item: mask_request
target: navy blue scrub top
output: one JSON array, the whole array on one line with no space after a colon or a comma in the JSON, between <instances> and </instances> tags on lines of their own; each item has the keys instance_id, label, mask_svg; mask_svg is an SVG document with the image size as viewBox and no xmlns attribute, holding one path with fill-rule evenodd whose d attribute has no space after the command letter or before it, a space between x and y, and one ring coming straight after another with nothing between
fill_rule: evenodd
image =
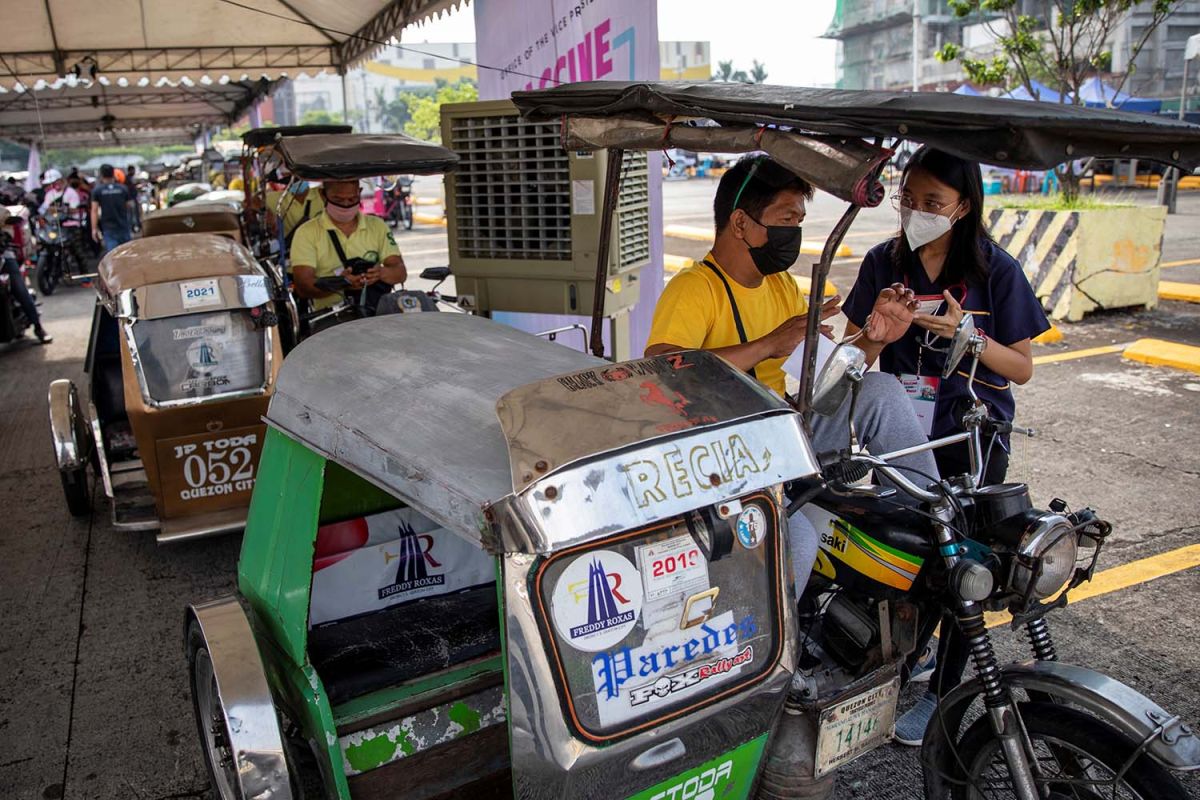
<instances>
[{"instance_id":1,"label":"navy blue scrub top","mask_svg":"<svg viewBox=\"0 0 1200 800\"><path fill-rule=\"evenodd\" d=\"M873 247L865 257L856 281L842 308L849 320L862 328L880 292L894 283L904 283L919 296L940 295L948 287L964 310L973 314L976 327L1004 346L1035 337L1049 329L1050 325L1037 298L1017 261L994 242L983 243L983 252L989 263L987 285L943 286L931 282L923 269L915 269L916 275L904 276L893 263L892 248L896 240L892 239ZM934 439L963 430L954 416L955 405L960 398L967 398L967 372L962 370L940 383L932 428ZM917 374L918 354L927 332L914 323L902 338L884 348L879 359L880 370L892 374ZM992 418L1010 422L1014 419L1015 403L1008 381L990 370L980 362L976 375L976 393L989 407ZM926 348L920 356L921 375L940 376L944 362L944 353ZM934 347L945 348L950 340L929 334ZM945 314L945 303L934 313Z\"/></svg>"}]
</instances>

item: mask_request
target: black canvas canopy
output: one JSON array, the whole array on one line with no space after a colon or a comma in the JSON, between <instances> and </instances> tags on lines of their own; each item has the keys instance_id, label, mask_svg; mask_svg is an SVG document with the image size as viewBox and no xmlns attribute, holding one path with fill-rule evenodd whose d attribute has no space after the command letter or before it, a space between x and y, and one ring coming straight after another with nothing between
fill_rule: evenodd
<instances>
[{"instance_id":1,"label":"black canvas canopy","mask_svg":"<svg viewBox=\"0 0 1200 800\"><path fill-rule=\"evenodd\" d=\"M295 176L310 180L353 179L395 174L437 174L450 171L459 161L457 154L439 145L400 134L326 134L282 139L280 149L287 167Z\"/></svg>"},{"instance_id":2,"label":"black canvas canopy","mask_svg":"<svg viewBox=\"0 0 1200 800\"><path fill-rule=\"evenodd\" d=\"M243 144L248 147L257 149L275 143L277 138L328 134L343 134L352 132L352 126L335 124L306 125L265 127L251 129L242 135Z\"/></svg>"},{"instance_id":3,"label":"black canvas canopy","mask_svg":"<svg viewBox=\"0 0 1200 800\"><path fill-rule=\"evenodd\" d=\"M512 94L523 115L538 120L585 117L597 120L616 118L646 122L682 124L690 120L711 120L723 128L771 125L786 127L796 132L837 137L905 139L928 144L964 158L998 166L1045 169L1072 159L1091 157L1141 158L1171 164L1190 171L1200 165L1200 126L1165 118L1101 109L939 93L909 93L802 88L734 83L630 82L596 81ZM611 138L604 146L619 147L623 144ZM713 132L709 137L718 142L721 134Z\"/></svg>"}]
</instances>

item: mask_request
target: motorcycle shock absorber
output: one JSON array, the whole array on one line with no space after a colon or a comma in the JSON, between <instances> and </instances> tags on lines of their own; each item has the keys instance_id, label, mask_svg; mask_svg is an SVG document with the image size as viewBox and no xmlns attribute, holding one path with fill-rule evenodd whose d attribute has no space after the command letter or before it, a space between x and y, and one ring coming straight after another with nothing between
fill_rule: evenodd
<instances>
[{"instance_id":1,"label":"motorcycle shock absorber","mask_svg":"<svg viewBox=\"0 0 1200 800\"><path fill-rule=\"evenodd\" d=\"M966 603L963 607L958 619L959 626L974 663L983 688L984 704L990 707L1004 705L1009 702L1003 691L1000 671L992 642L983 622L982 609L975 603Z\"/></svg>"},{"instance_id":2,"label":"motorcycle shock absorber","mask_svg":"<svg viewBox=\"0 0 1200 800\"><path fill-rule=\"evenodd\" d=\"M1036 659L1040 661L1057 661L1057 655L1048 624L1044 618L1028 621L1025 628Z\"/></svg>"}]
</instances>

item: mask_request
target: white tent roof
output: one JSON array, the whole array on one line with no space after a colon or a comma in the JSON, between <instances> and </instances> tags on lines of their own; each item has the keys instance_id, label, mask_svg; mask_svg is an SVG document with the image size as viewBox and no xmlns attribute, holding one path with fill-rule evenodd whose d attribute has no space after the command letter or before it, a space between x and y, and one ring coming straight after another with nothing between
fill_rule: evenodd
<instances>
[{"instance_id":1,"label":"white tent roof","mask_svg":"<svg viewBox=\"0 0 1200 800\"><path fill-rule=\"evenodd\" d=\"M80 63L85 71L94 62L99 74L115 83L122 78L134 84L144 77L150 81L208 78L212 81L274 79L330 69L341 71L376 51L408 24L417 23L460 4L463 0L186 0L46 0L21 4L20 13L6 13L0 43L0 86L11 89L19 84L52 83Z\"/></svg>"}]
</instances>

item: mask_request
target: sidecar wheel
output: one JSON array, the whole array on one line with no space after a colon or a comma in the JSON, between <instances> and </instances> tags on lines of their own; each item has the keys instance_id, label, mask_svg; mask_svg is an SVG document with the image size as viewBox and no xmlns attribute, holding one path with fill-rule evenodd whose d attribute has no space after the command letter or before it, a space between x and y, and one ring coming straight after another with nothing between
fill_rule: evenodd
<instances>
[{"instance_id":1,"label":"sidecar wheel","mask_svg":"<svg viewBox=\"0 0 1200 800\"><path fill-rule=\"evenodd\" d=\"M199 737L215 795L220 800L245 800L256 797L270 797L274 800L293 800L292 778L276 712L253 634L241 608L235 599L229 598L191 608L185 635L192 698Z\"/></svg>"},{"instance_id":2,"label":"sidecar wheel","mask_svg":"<svg viewBox=\"0 0 1200 800\"><path fill-rule=\"evenodd\" d=\"M88 482L86 466L81 466L73 469L61 471L60 475L68 509L71 515L77 517L83 517L89 515L92 507L91 498Z\"/></svg>"},{"instance_id":3,"label":"sidecar wheel","mask_svg":"<svg viewBox=\"0 0 1200 800\"><path fill-rule=\"evenodd\" d=\"M1052 800L1107 800L1114 797L1124 800L1187 800L1189 794L1169 771L1144 753L1136 759L1114 787L1112 782L1139 746L1093 717L1068 707L1052 703L1028 702L1018 706L1044 777L1038 779L1038 789ZM989 800L1015 797L999 741L994 738L988 716L976 720L959 741L957 757L967 770L966 784L957 784L951 793L954 800Z\"/></svg>"}]
</instances>

